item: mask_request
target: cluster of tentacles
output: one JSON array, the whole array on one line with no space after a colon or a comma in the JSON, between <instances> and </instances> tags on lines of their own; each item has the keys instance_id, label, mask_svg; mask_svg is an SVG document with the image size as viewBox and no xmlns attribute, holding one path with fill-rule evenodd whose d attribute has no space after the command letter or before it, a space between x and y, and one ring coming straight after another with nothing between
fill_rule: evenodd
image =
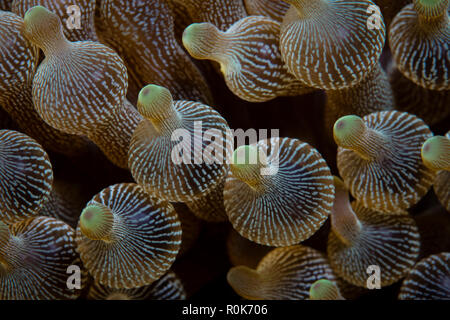
<instances>
[{"instance_id":1,"label":"cluster of tentacles","mask_svg":"<svg viewBox=\"0 0 450 320\"><path fill-rule=\"evenodd\" d=\"M178 299L210 297L281 300L341 300L372 296L374 287L385 293L387 299L450 299L450 39L449 0L374 1L370 0L80 0L74 8L69 0L0 0L0 299L98 299L117 300ZM233 288L228 294L213 286L218 281Z\"/></svg>"}]
</instances>

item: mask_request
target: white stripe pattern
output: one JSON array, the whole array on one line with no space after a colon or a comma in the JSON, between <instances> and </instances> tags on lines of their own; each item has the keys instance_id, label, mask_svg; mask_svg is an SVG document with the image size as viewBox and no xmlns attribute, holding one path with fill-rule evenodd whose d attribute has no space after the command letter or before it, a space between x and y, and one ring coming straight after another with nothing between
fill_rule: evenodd
<instances>
[{"instance_id":1,"label":"white stripe pattern","mask_svg":"<svg viewBox=\"0 0 450 320\"><path fill-rule=\"evenodd\" d=\"M103 190L90 201L87 205L99 203L110 209L114 217L114 222L111 241L95 240L89 239L83 234L78 226L76 232L77 249L85 267L97 282L112 288L128 289L151 284L165 274L175 260L180 247L182 230L177 214L171 204L149 196L140 186L131 183L114 185Z\"/></svg>"}]
</instances>

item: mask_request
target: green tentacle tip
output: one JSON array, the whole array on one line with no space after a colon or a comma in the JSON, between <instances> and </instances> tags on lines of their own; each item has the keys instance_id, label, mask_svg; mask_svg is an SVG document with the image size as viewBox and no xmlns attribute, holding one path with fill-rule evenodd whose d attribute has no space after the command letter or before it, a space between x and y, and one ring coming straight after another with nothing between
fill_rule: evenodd
<instances>
[{"instance_id":1,"label":"green tentacle tip","mask_svg":"<svg viewBox=\"0 0 450 320\"><path fill-rule=\"evenodd\" d=\"M211 59L213 51L215 51L218 44L216 42L217 38L218 30L213 24L204 22L205 23L194 23L190 25L185 29L183 33L182 40L184 46L191 56L197 59Z\"/></svg>"},{"instance_id":2,"label":"green tentacle tip","mask_svg":"<svg viewBox=\"0 0 450 320\"><path fill-rule=\"evenodd\" d=\"M50 15L55 15L46 8L42 6L36 6L31 8L25 13L24 20L25 23L32 23L38 21L40 21L44 19Z\"/></svg>"},{"instance_id":3,"label":"green tentacle tip","mask_svg":"<svg viewBox=\"0 0 450 320\"><path fill-rule=\"evenodd\" d=\"M88 237L92 239L101 239L107 235L111 231L114 219L112 214L110 210L106 207L100 204L91 204L86 207L82 212L80 219L80 227L82 232Z\"/></svg>"},{"instance_id":4,"label":"green tentacle tip","mask_svg":"<svg viewBox=\"0 0 450 320\"><path fill-rule=\"evenodd\" d=\"M331 281L327 279L321 279L313 283L310 289L310 299L313 300L332 300L341 299L341 296L339 290L336 285L336 284Z\"/></svg>"},{"instance_id":5,"label":"green tentacle tip","mask_svg":"<svg viewBox=\"0 0 450 320\"><path fill-rule=\"evenodd\" d=\"M450 170L450 141L447 137L441 136L434 136L425 141L422 147L421 152L422 158L425 165L430 168L436 170Z\"/></svg>"},{"instance_id":6,"label":"green tentacle tip","mask_svg":"<svg viewBox=\"0 0 450 320\"><path fill-rule=\"evenodd\" d=\"M363 120L359 117L355 115L348 115L341 118L336 121L334 126L333 131L334 138L337 144L340 145L344 143L349 139L355 138L361 132L361 128L365 127Z\"/></svg>"},{"instance_id":7,"label":"green tentacle tip","mask_svg":"<svg viewBox=\"0 0 450 320\"><path fill-rule=\"evenodd\" d=\"M185 28L185 29L182 36L182 41L185 46L189 46L189 45L194 39L194 42L198 31L202 29L202 24L204 23L194 23Z\"/></svg>"},{"instance_id":8,"label":"green tentacle tip","mask_svg":"<svg viewBox=\"0 0 450 320\"><path fill-rule=\"evenodd\" d=\"M138 96L138 102L137 104L138 110L144 117L153 118L159 113L163 113L167 107L167 103L171 105L173 101L172 96L170 92L167 88L160 86L151 84L146 86L142 88Z\"/></svg>"}]
</instances>

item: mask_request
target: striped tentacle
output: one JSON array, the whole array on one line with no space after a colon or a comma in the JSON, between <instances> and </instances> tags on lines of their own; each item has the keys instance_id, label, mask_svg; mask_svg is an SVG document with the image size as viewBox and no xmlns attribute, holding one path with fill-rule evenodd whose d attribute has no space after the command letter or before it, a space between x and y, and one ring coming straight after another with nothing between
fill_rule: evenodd
<instances>
[{"instance_id":1,"label":"striped tentacle","mask_svg":"<svg viewBox=\"0 0 450 320\"><path fill-rule=\"evenodd\" d=\"M446 252L429 256L418 263L410 272L404 281L400 290L399 299L402 300L450 300L450 253Z\"/></svg>"},{"instance_id":2,"label":"striped tentacle","mask_svg":"<svg viewBox=\"0 0 450 320\"><path fill-rule=\"evenodd\" d=\"M97 24L99 36L104 43L113 48L119 53L127 66L130 78L129 94L134 102L141 88L148 84L155 84L167 87L173 94L176 100L185 100L200 101L207 104L212 104L212 95L204 77L177 41L174 32L174 20L167 4L163 0L139 1L135 0L118 1L106 0L101 2ZM147 28L150 22L153 28Z\"/></svg>"},{"instance_id":3,"label":"striped tentacle","mask_svg":"<svg viewBox=\"0 0 450 320\"><path fill-rule=\"evenodd\" d=\"M280 24L269 18L257 16L251 16L242 19L235 23L225 32L220 31L217 27L209 23L193 24L186 29L183 35L183 42L187 50L194 58L203 59L209 59L219 63L227 85L233 93L245 100L252 102L263 102L273 99L278 96L295 95L311 92L313 89L304 86L290 74L282 61L280 52L278 47L280 30Z\"/></svg>"},{"instance_id":4,"label":"striped tentacle","mask_svg":"<svg viewBox=\"0 0 450 320\"><path fill-rule=\"evenodd\" d=\"M358 202L349 203L348 194L341 180L337 178L336 189L336 199L331 217L332 221L332 229L328 239L327 250L331 265L336 274L351 284L362 287L366 287L368 277L367 270L369 266L375 265L380 268L381 275L380 286L387 286L401 279L414 265L418 257L420 248L420 238L417 226L412 218L405 212L394 212L387 214L365 208Z\"/></svg>"},{"instance_id":5,"label":"striped tentacle","mask_svg":"<svg viewBox=\"0 0 450 320\"><path fill-rule=\"evenodd\" d=\"M258 265L256 270L243 266L233 267L228 273L227 278L228 282L238 294L247 299L266 300L304 300L309 298L311 285L316 281L320 279L327 279L335 282L335 278L326 258L322 253L308 247L300 245L274 249L265 256Z\"/></svg>"},{"instance_id":6,"label":"striped tentacle","mask_svg":"<svg viewBox=\"0 0 450 320\"><path fill-rule=\"evenodd\" d=\"M351 194L366 207L385 212L407 209L419 201L428 191L435 176L433 171L425 167L421 159L420 152L421 147L427 138L431 137L431 132L427 125L420 119L407 113L395 111L383 111L370 114L361 118L354 116L346 116L339 119L334 126L334 134L336 142L339 146L337 160L339 172L345 183L349 187Z\"/></svg>"},{"instance_id":7,"label":"striped tentacle","mask_svg":"<svg viewBox=\"0 0 450 320\"><path fill-rule=\"evenodd\" d=\"M80 10L80 27L69 28L67 22L63 24L64 29L63 30L66 37L71 41L84 41L89 40L94 41L98 41L95 29L94 21L95 7L95 1L89 0L79 0L75 3L71 0L14 0L12 6L11 11L24 18L26 12L33 7L39 5L44 7L58 15L59 18L63 21L68 21L68 17L71 15L75 15L75 12L69 10L71 5L76 5Z\"/></svg>"},{"instance_id":8,"label":"striped tentacle","mask_svg":"<svg viewBox=\"0 0 450 320\"><path fill-rule=\"evenodd\" d=\"M386 74L378 63L374 68L361 82L354 86L345 89L337 90L330 90L326 92L327 96L327 103L325 111L325 123L327 131L331 132L334 124L340 117L353 114L361 117L377 111L392 110L394 106L394 99L393 92Z\"/></svg>"},{"instance_id":9,"label":"striped tentacle","mask_svg":"<svg viewBox=\"0 0 450 320\"><path fill-rule=\"evenodd\" d=\"M9 223L15 222L28 217L38 215L40 210L49 197L52 188L53 176L52 166L47 154L42 147L33 139L19 132L8 130L0 130L0 220Z\"/></svg>"},{"instance_id":10,"label":"striped tentacle","mask_svg":"<svg viewBox=\"0 0 450 320\"><path fill-rule=\"evenodd\" d=\"M129 165L134 179L148 192L160 198L176 202L189 202L207 194L215 186L220 183L228 172L227 153L229 134L229 129L225 120L214 110L210 107L200 103L188 101L173 101L171 94L167 89L154 85L149 85L142 89L138 101L138 109L145 119L140 122L133 136L129 151ZM211 140L207 134L212 134Z\"/></svg>"},{"instance_id":11,"label":"striped tentacle","mask_svg":"<svg viewBox=\"0 0 450 320\"><path fill-rule=\"evenodd\" d=\"M128 151L134 132L142 118L135 108L128 100L124 100L122 107L117 111L106 125L98 127L94 133L90 133L88 136L108 157L112 162L122 168L128 168Z\"/></svg>"},{"instance_id":12,"label":"striped tentacle","mask_svg":"<svg viewBox=\"0 0 450 320\"><path fill-rule=\"evenodd\" d=\"M427 124L431 126L436 124L450 116L450 94L448 90L430 90L418 85L403 75L396 66L391 66L391 70L388 70L390 81L394 95L396 110L410 113L415 115L424 120Z\"/></svg>"},{"instance_id":13,"label":"striped tentacle","mask_svg":"<svg viewBox=\"0 0 450 320\"><path fill-rule=\"evenodd\" d=\"M448 12L449 4L449 0L430 1L424 0L415 0L414 3L403 8L395 18L392 23L389 32L389 44L396 63L403 75L418 85L431 90L450 90L450 51L449 47L450 41L450 22Z\"/></svg>"},{"instance_id":14,"label":"striped tentacle","mask_svg":"<svg viewBox=\"0 0 450 320\"><path fill-rule=\"evenodd\" d=\"M158 279L168 271L177 256L181 242L181 225L173 206L168 203L149 196L142 188L135 184L118 184L105 189L92 199L82 213L76 235L77 249L86 268L96 281L111 288L128 289L148 285Z\"/></svg>"},{"instance_id":15,"label":"striped tentacle","mask_svg":"<svg viewBox=\"0 0 450 320\"><path fill-rule=\"evenodd\" d=\"M26 11L24 35L43 50L46 57L39 67L33 80L32 94L35 107L40 116L50 125L67 133L87 136L100 147L112 162L121 167L127 168L127 151L131 136L140 118L133 108L125 98L127 90L127 74L126 69L120 57L111 49L97 42L88 41L68 42L61 30L61 21L55 14L42 7L38 6Z\"/></svg>"},{"instance_id":16,"label":"striped tentacle","mask_svg":"<svg viewBox=\"0 0 450 320\"><path fill-rule=\"evenodd\" d=\"M385 24L380 18L379 27L369 28L368 21L371 16L367 9L374 3L369 0L352 1L340 0L322 0L318 1L300 0L290 0L291 6L287 13L281 26L280 48L282 56L290 72L307 86L328 90L335 90L353 86L360 82L376 65L383 49L385 37Z\"/></svg>"},{"instance_id":17,"label":"striped tentacle","mask_svg":"<svg viewBox=\"0 0 450 320\"><path fill-rule=\"evenodd\" d=\"M309 238L320 228L327 218L332 207L334 196L333 180L329 169L319 152L307 144L296 139L284 138L274 138L267 140L262 140L256 145L249 147L259 149L267 158L267 163L251 169L254 165L246 163L231 165L231 172L227 178L224 191L224 201L227 215L235 230L239 232L243 237L260 244L271 246L283 246L292 245ZM267 171L263 176L260 169Z\"/></svg>"},{"instance_id":18,"label":"striped tentacle","mask_svg":"<svg viewBox=\"0 0 450 320\"><path fill-rule=\"evenodd\" d=\"M7 300L39 300L76 299L80 294L82 290L72 290L67 287L68 275L67 271L69 266L76 264L78 258L75 249L74 230L64 223L49 217L36 217L26 219L9 226L9 239L0 246L0 298ZM2 222L0 222L0 244L2 240Z\"/></svg>"}]
</instances>

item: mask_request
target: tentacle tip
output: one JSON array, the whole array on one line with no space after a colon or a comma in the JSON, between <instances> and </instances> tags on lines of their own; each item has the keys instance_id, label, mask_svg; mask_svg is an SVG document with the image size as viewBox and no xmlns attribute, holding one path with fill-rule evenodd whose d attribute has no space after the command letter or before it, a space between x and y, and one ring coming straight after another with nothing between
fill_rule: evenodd
<instances>
[{"instance_id":1,"label":"tentacle tip","mask_svg":"<svg viewBox=\"0 0 450 320\"><path fill-rule=\"evenodd\" d=\"M183 45L192 57L199 59L204 59L209 58L210 54L213 49L215 44L214 39L218 32L218 30L213 24L206 22L201 23L194 23L185 28L182 37L182 41Z\"/></svg>"},{"instance_id":2,"label":"tentacle tip","mask_svg":"<svg viewBox=\"0 0 450 320\"><path fill-rule=\"evenodd\" d=\"M171 104L173 100L170 91L166 88L158 85L150 84L141 89L138 96L138 102L137 104L138 110L144 117L148 117L152 118L155 111L155 106L159 105L164 101L168 102Z\"/></svg>"},{"instance_id":3,"label":"tentacle tip","mask_svg":"<svg viewBox=\"0 0 450 320\"><path fill-rule=\"evenodd\" d=\"M83 210L80 216L80 228L83 234L90 238L100 238L112 227L113 219L112 214L109 209L102 205L98 204L90 204Z\"/></svg>"},{"instance_id":4,"label":"tentacle tip","mask_svg":"<svg viewBox=\"0 0 450 320\"><path fill-rule=\"evenodd\" d=\"M361 128L365 127L363 120L359 117L355 115L348 115L342 117L335 122L333 129L333 135L335 140L338 145L341 145L343 141L347 140L350 137L354 136L359 133Z\"/></svg>"},{"instance_id":5,"label":"tentacle tip","mask_svg":"<svg viewBox=\"0 0 450 320\"><path fill-rule=\"evenodd\" d=\"M422 159L425 165L430 168L436 170L447 169L449 163L450 151L450 141L447 137L441 136L434 136L425 141L422 147L421 152Z\"/></svg>"},{"instance_id":6,"label":"tentacle tip","mask_svg":"<svg viewBox=\"0 0 450 320\"><path fill-rule=\"evenodd\" d=\"M313 300L331 300L340 299L340 295L339 290L336 285L336 284L331 281L327 279L320 279L312 284L310 290L310 299Z\"/></svg>"},{"instance_id":7,"label":"tentacle tip","mask_svg":"<svg viewBox=\"0 0 450 320\"><path fill-rule=\"evenodd\" d=\"M31 23L35 21L44 19L49 16L54 14L46 8L42 6L38 5L28 9L24 16L24 21L27 23Z\"/></svg>"}]
</instances>

